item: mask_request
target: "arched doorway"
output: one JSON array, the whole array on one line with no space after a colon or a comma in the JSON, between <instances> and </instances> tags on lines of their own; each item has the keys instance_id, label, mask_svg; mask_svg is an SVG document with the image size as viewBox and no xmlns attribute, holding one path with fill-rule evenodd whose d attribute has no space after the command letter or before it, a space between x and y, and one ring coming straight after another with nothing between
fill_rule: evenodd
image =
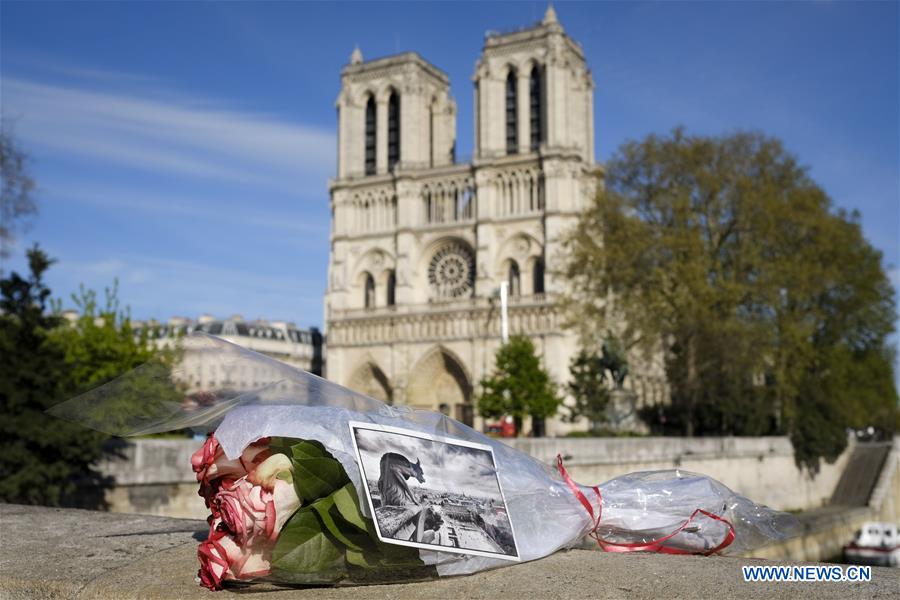
<instances>
[{"instance_id":1,"label":"arched doorway","mask_svg":"<svg viewBox=\"0 0 900 600\"><path fill-rule=\"evenodd\" d=\"M406 395L407 403L414 406L442 412L471 427L474 422L474 413L472 395L472 386L465 371L458 360L446 350L438 348L428 353L414 368L410 377Z\"/></svg>"},{"instance_id":2,"label":"arched doorway","mask_svg":"<svg viewBox=\"0 0 900 600\"><path fill-rule=\"evenodd\" d=\"M392 404L393 398L392 388L387 377L379 367L372 363L366 363L356 370L348 383L348 387L356 391L381 401L387 404Z\"/></svg>"}]
</instances>

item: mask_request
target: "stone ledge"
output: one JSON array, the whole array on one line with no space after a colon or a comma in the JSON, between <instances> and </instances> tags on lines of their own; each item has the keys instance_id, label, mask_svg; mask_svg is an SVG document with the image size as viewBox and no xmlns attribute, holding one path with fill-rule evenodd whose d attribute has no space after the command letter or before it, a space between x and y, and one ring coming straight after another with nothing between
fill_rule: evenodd
<instances>
[{"instance_id":1,"label":"stone ledge","mask_svg":"<svg viewBox=\"0 0 900 600\"><path fill-rule=\"evenodd\" d=\"M263 582L214 594L196 585L196 545L207 533L204 521L13 505L0 505L2 541L0 548L0 596L6 600L25 598L49 599L64 598L229 598L238 593L242 598L307 598L321 600L351 597L355 600L406 598L625 598L805 598L892 597L900 587L900 569L874 568L871 583L744 583L739 567L762 560L732 557L705 557L646 554L610 554L586 550L563 551L541 560L473 575L419 583L352 587L316 588L280 588Z\"/></svg>"}]
</instances>

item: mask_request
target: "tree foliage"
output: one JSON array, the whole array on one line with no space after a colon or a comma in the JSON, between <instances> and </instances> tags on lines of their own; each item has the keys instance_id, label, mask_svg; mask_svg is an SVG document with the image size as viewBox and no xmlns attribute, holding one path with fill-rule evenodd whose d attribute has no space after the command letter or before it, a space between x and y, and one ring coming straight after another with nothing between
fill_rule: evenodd
<instances>
[{"instance_id":1,"label":"tree foliage","mask_svg":"<svg viewBox=\"0 0 900 600\"><path fill-rule=\"evenodd\" d=\"M569 391L574 403L565 406L569 413L564 417L568 421L573 422L583 417L589 421L592 431L596 432L600 426L607 418L606 411L610 396L606 383L606 370L599 355L582 350L572 360L569 368L571 378L568 384Z\"/></svg>"},{"instance_id":2,"label":"tree foliage","mask_svg":"<svg viewBox=\"0 0 900 600\"><path fill-rule=\"evenodd\" d=\"M90 465L102 455L104 442L108 436L47 415L44 411L55 404L115 377L149 359L153 353L133 336L126 315L117 311L115 290L108 292L106 305L98 308L95 295L83 290L77 301L83 314L71 325L49 306L51 292L44 282L44 274L54 262L37 245L28 251L30 274L25 278L14 272L0 282L0 406L4 415L0 423L0 501L35 504L102 504L103 479Z\"/></svg>"},{"instance_id":3,"label":"tree foliage","mask_svg":"<svg viewBox=\"0 0 900 600\"><path fill-rule=\"evenodd\" d=\"M829 197L776 139L749 132L720 137L691 137L678 128L670 136L625 143L607 165L606 184L569 239L570 259L566 269L573 291L569 300L586 335L624 320L629 341L664 352L672 396L666 422L686 434L760 434L784 432L791 436L799 461L815 472L821 458L834 459L846 445L846 428L869 425L893 432L897 419L897 401L887 337L893 329L895 309L892 290L881 263L881 255L862 236L858 214L835 209Z\"/></svg>"},{"instance_id":4,"label":"tree foliage","mask_svg":"<svg viewBox=\"0 0 900 600\"><path fill-rule=\"evenodd\" d=\"M8 258L17 226L26 218L36 213L37 208L33 193L36 185L28 172L28 157L19 146L9 130L6 122L0 124L0 176L2 180L0 184L0 261Z\"/></svg>"},{"instance_id":5,"label":"tree foliage","mask_svg":"<svg viewBox=\"0 0 900 600\"><path fill-rule=\"evenodd\" d=\"M67 326L55 329L52 336L65 353L65 360L68 365L74 386L79 390L84 391L98 386L154 358L155 353L147 343L146 337L136 340L130 324L130 316L119 306L117 281L113 287L104 290L104 304L99 304L96 291L80 288L78 294L73 294L72 299L78 314L77 318ZM59 305L55 312L59 313Z\"/></svg>"},{"instance_id":6,"label":"tree foliage","mask_svg":"<svg viewBox=\"0 0 900 600\"><path fill-rule=\"evenodd\" d=\"M541 421L555 414L561 402L554 383L549 374L543 367L531 340L523 336L514 336L497 351L494 371L490 376L481 380L482 392L476 404L480 415L489 418L498 418L509 414L515 419L517 433L521 428L521 420L528 415L536 420Z\"/></svg>"}]
</instances>

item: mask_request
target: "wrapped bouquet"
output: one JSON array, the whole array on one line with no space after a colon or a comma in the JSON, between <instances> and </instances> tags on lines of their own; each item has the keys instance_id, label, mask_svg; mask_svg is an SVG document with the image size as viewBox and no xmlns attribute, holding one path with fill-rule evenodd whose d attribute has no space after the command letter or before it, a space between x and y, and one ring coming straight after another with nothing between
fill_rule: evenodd
<instances>
[{"instance_id":1,"label":"wrapped bouquet","mask_svg":"<svg viewBox=\"0 0 900 600\"><path fill-rule=\"evenodd\" d=\"M631 473L592 487L576 484L568 474L561 458L549 466L442 414L386 404L214 337L195 334L165 360L139 368L100 388L55 407L50 413L116 435L137 435L190 428L211 433L191 461L209 512L210 533L198 548L200 584L218 590L224 581L259 579L301 584L372 583L459 575L540 558L593 537L601 550L704 554L747 550L790 536L797 524L793 517L753 503L711 478L678 470ZM197 367L216 374L217 385L201 384Z\"/></svg>"}]
</instances>

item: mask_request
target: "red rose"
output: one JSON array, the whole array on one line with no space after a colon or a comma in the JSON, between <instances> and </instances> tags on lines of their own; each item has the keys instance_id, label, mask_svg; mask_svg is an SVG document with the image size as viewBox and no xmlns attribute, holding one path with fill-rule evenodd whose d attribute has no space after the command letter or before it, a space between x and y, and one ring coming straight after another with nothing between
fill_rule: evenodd
<instances>
[{"instance_id":1,"label":"red rose","mask_svg":"<svg viewBox=\"0 0 900 600\"><path fill-rule=\"evenodd\" d=\"M202 586L215 590L222 590L222 581L229 580L251 579L268 575L270 571L270 566L267 552L261 552L248 547L241 547L226 533L218 528L218 523L214 522L207 540L200 544L198 548L198 556L200 563L200 568L198 574Z\"/></svg>"},{"instance_id":2,"label":"red rose","mask_svg":"<svg viewBox=\"0 0 900 600\"><path fill-rule=\"evenodd\" d=\"M221 519L221 527L230 533L238 544L243 546L256 545L271 545L277 538L281 528L289 517L298 509L301 503L290 480L291 461L284 454L275 454L267 459L248 475L234 481L226 481L212 501L213 513ZM286 473L287 481L278 476Z\"/></svg>"},{"instance_id":3,"label":"red rose","mask_svg":"<svg viewBox=\"0 0 900 600\"><path fill-rule=\"evenodd\" d=\"M191 460L193 469L200 484L199 494L205 498L207 506L211 508L211 500L219 489L224 481L235 480L246 475L272 454L268 446L269 438L264 438L249 445L238 459L228 460L214 435L210 435L201 449L193 454Z\"/></svg>"}]
</instances>

